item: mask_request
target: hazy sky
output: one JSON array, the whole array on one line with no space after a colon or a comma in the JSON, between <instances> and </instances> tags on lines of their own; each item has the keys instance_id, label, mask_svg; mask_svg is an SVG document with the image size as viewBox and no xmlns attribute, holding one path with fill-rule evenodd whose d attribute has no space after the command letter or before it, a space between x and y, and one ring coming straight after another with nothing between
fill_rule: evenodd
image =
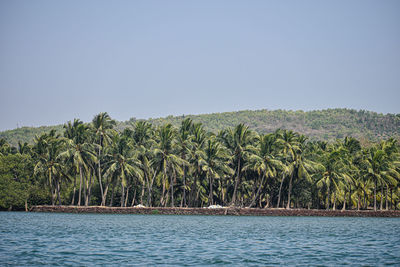
<instances>
[{"instance_id":1,"label":"hazy sky","mask_svg":"<svg viewBox=\"0 0 400 267\"><path fill-rule=\"evenodd\" d=\"M107 111L114 119L145 118L172 115L193 114L252 109L298 109L307 110L340 107L370 110L385 113L400 113L400 1L230 1L164 1L13 1L2 0L0 7L0 130L11 129L20 126L37 126L63 123L76 117L88 122L100 111Z\"/></svg>"}]
</instances>

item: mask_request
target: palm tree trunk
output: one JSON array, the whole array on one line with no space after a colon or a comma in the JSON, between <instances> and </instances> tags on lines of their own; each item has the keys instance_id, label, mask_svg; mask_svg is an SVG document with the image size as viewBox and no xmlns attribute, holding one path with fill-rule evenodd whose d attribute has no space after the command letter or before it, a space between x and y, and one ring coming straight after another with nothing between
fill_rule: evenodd
<instances>
[{"instance_id":1,"label":"palm tree trunk","mask_svg":"<svg viewBox=\"0 0 400 267\"><path fill-rule=\"evenodd\" d=\"M383 184L382 182L381 187L381 192L380 205L380 209L382 212L383 208L383 199L384 191L383 187L384 189Z\"/></svg>"},{"instance_id":2,"label":"palm tree trunk","mask_svg":"<svg viewBox=\"0 0 400 267\"><path fill-rule=\"evenodd\" d=\"M90 176L89 188L88 193L88 205L90 205L92 193L92 189L93 185L95 178L94 180L95 173L95 169L94 169Z\"/></svg>"},{"instance_id":3,"label":"palm tree trunk","mask_svg":"<svg viewBox=\"0 0 400 267\"><path fill-rule=\"evenodd\" d=\"M374 193L374 211L378 210L377 209L376 196L377 187L377 183L375 180Z\"/></svg>"},{"instance_id":4,"label":"palm tree trunk","mask_svg":"<svg viewBox=\"0 0 400 267\"><path fill-rule=\"evenodd\" d=\"M74 175L74 181L73 194L72 198L71 205L74 205L75 203L76 188L76 175Z\"/></svg>"},{"instance_id":5,"label":"palm tree trunk","mask_svg":"<svg viewBox=\"0 0 400 267\"><path fill-rule=\"evenodd\" d=\"M166 191L165 185L166 181L165 183L166 177L166 168L164 165L163 176L163 184L162 193L160 201L160 206L164 206L165 202L165 189Z\"/></svg>"},{"instance_id":6,"label":"palm tree trunk","mask_svg":"<svg viewBox=\"0 0 400 267\"><path fill-rule=\"evenodd\" d=\"M183 206L186 207L186 166L183 166Z\"/></svg>"},{"instance_id":7,"label":"palm tree trunk","mask_svg":"<svg viewBox=\"0 0 400 267\"><path fill-rule=\"evenodd\" d=\"M252 200L249 206L247 207L250 208L255 204L255 203L260 194L263 183L264 185L265 175L263 175L262 179L258 187L257 191ZM269 202L267 201L268 202L266 206L268 205L269 207Z\"/></svg>"},{"instance_id":8,"label":"palm tree trunk","mask_svg":"<svg viewBox=\"0 0 400 267\"><path fill-rule=\"evenodd\" d=\"M334 190L334 197L333 210L336 210L336 190Z\"/></svg>"},{"instance_id":9,"label":"palm tree trunk","mask_svg":"<svg viewBox=\"0 0 400 267\"><path fill-rule=\"evenodd\" d=\"M285 178L285 175L282 174L282 177L279 190L278 197L278 199L277 206L275 207L279 208L280 206L281 195L283 183Z\"/></svg>"},{"instance_id":10,"label":"palm tree trunk","mask_svg":"<svg viewBox=\"0 0 400 267\"><path fill-rule=\"evenodd\" d=\"M147 196L147 205L149 208L150 204L150 183L147 171L148 170L144 169L144 173L145 181L147 188L148 193Z\"/></svg>"},{"instance_id":11,"label":"palm tree trunk","mask_svg":"<svg viewBox=\"0 0 400 267\"><path fill-rule=\"evenodd\" d=\"M226 185L224 189L223 185L223 181L221 181L221 195L222 203L225 207L226 201L226 195L227 187ZM226 179L227 181L227 178ZM227 185L227 182L226 183Z\"/></svg>"},{"instance_id":12,"label":"palm tree trunk","mask_svg":"<svg viewBox=\"0 0 400 267\"><path fill-rule=\"evenodd\" d=\"M102 180L101 171L101 141L100 139L99 143L100 146L98 150L98 171L99 185L102 199L101 204L101 206L105 206L105 196L103 190Z\"/></svg>"},{"instance_id":13,"label":"palm tree trunk","mask_svg":"<svg viewBox=\"0 0 400 267\"><path fill-rule=\"evenodd\" d=\"M164 208L165 206L166 208L169 202L169 197L170 189L170 185L166 191L165 198Z\"/></svg>"},{"instance_id":14,"label":"palm tree trunk","mask_svg":"<svg viewBox=\"0 0 400 267\"><path fill-rule=\"evenodd\" d=\"M126 195L124 205L124 207L127 207L127 205L129 197L129 192L130 186L128 186L126 190Z\"/></svg>"},{"instance_id":15,"label":"palm tree trunk","mask_svg":"<svg viewBox=\"0 0 400 267\"><path fill-rule=\"evenodd\" d=\"M83 176L83 198L84 204L86 207L87 203L86 205L87 198L87 194L88 180L86 176L87 175Z\"/></svg>"},{"instance_id":16,"label":"palm tree trunk","mask_svg":"<svg viewBox=\"0 0 400 267\"><path fill-rule=\"evenodd\" d=\"M232 199L231 205L236 205L236 201L237 189L239 183L240 173L240 163L241 165L240 156L238 159L237 173L235 181L234 190L233 194Z\"/></svg>"},{"instance_id":17,"label":"palm tree trunk","mask_svg":"<svg viewBox=\"0 0 400 267\"><path fill-rule=\"evenodd\" d=\"M62 204L61 201L60 192L61 188L59 179L58 178L57 185L57 191L59 206L63 205Z\"/></svg>"},{"instance_id":18,"label":"palm tree trunk","mask_svg":"<svg viewBox=\"0 0 400 267\"><path fill-rule=\"evenodd\" d=\"M385 205L385 209L388 210L388 186L386 183L386 196L385 201L386 201Z\"/></svg>"},{"instance_id":19,"label":"palm tree trunk","mask_svg":"<svg viewBox=\"0 0 400 267\"><path fill-rule=\"evenodd\" d=\"M345 190L344 194L344 198L342 211L346 210L346 196L347 192Z\"/></svg>"},{"instance_id":20,"label":"palm tree trunk","mask_svg":"<svg viewBox=\"0 0 400 267\"><path fill-rule=\"evenodd\" d=\"M102 196L102 201L104 199L103 207L104 206L106 206L106 203L107 195L109 187L109 183L108 182L105 188L104 193Z\"/></svg>"},{"instance_id":21,"label":"palm tree trunk","mask_svg":"<svg viewBox=\"0 0 400 267\"><path fill-rule=\"evenodd\" d=\"M209 205L213 205L213 182L212 175L209 175L209 191L210 189L209 196Z\"/></svg>"},{"instance_id":22,"label":"palm tree trunk","mask_svg":"<svg viewBox=\"0 0 400 267\"><path fill-rule=\"evenodd\" d=\"M363 208L366 209L367 209L367 205L366 196L365 184L364 183L363 190Z\"/></svg>"},{"instance_id":23,"label":"palm tree trunk","mask_svg":"<svg viewBox=\"0 0 400 267\"><path fill-rule=\"evenodd\" d=\"M121 207L124 207L124 195L125 191L124 186L121 180L121 194L122 192L121 201Z\"/></svg>"},{"instance_id":24,"label":"palm tree trunk","mask_svg":"<svg viewBox=\"0 0 400 267\"><path fill-rule=\"evenodd\" d=\"M78 206L81 206L81 199L82 185L83 177L82 168L81 164L79 164L80 180L79 194L78 197Z\"/></svg>"},{"instance_id":25,"label":"palm tree trunk","mask_svg":"<svg viewBox=\"0 0 400 267\"><path fill-rule=\"evenodd\" d=\"M112 193L110 203L111 208L113 206L113 202L115 194L115 182L113 182L112 187Z\"/></svg>"},{"instance_id":26,"label":"palm tree trunk","mask_svg":"<svg viewBox=\"0 0 400 267\"><path fill-rule=\"evenodd\" d=\"M349 192L348 207L350 211L352 208L352 201L351 197L352 193L352 189L351 184L349 188Z\"/></svg>"},{"instance_id":27,"label":"palm tree trunk","mask_svg":"<svg viewBox=\"0 0 400 267\"><path fill-rule=\"evenodd\" d=\"M88 174L89 174L89 178L87 179L86 180L86 188L85 192L86 190L85 199L85 206L88 206L89 200L90 190L91 176L92 178L91 171L89 171Z\"/></svg>"},{"instance_id":28,"label":"palm tree trunk","mask_svg":"<svg viewBox=\"0 0 400 267\"><path fill-rule=\"evenodd\" d=\"M290 209L291 199L292 183L293 178L294 174L294 171L293 171L290 178L289 183L288 199L287 205L286 209Z\"/></svg>"},{"instance_id":29,"label":"palm tree trunk","mask_svg":"<svg viewBox=\"0 0 400 267\"><path fill-rule=\"evenodd\" d=\"M259 203L259 208L262 208L262 199L263 198L259 197L259 201L258 205ZM268 208L269 206L266 205L264 208ZM272 202L272 195L271 197L271 204Z\"/></svg>"},{"instance_id":30,"label":"palm tree trunk","mask_svg":"<svg viewBox=\"0 0 400 267\"><path fill-rule=\"evenodd\" d=\"M330 187L328 184L327 189L327 199L326 206L326 210L329 210L330 206Z\"/></svg>"},{"instance_id":31,"label":"palm tree trunk","mask_svg":"<svg viewBox=\"0 0 400 267\"><path fill-rule=\"evenodd\" d=\"M171 207L174 207L174 190L173 183L174 183L173 179L173 175L170 174L170 189L171 193L170 191L171 197ZM175 173L174 174L175 176Z\"/></svg>"},{"instance_id":32,"label":"palm tree trunk","mask_svg":"<svg viewBox=\"0 0 400 267\"><path fill-rule=\"evenodd\" d=\"M390 209L392 209L393 199L393 190L391 186L390 191L391 196L390 201Z\"/></svg>"},{"instance_id":33,"label":"palm tree trunk","mask_svg":"<svg viewBox=\"0 0 400 267\"><path fill-rule=\"evenodd\" d=\"M154 174L151 180L151 182L148 186L148 206L151 207L152 207L152 189L154 181L156 176L156 172L154 170Z\"/></svg>"},{"instance_id":34,"label":"palm tree trunk","mask_svg":"<svg viewBox=\"0 0 400 267\"><path fill-rule=\"evenodd\" d=\"M50 169L49 172L49 185L51 198L52 206L56 205L55 204L55 199L53 191L52 180L52 174Z\"/></svg>"},{"instance_id":35,"label":"palm tree trunk","mask_svg":"<svg viewBox=\"0 0 400 267\"><path fill-rule=\"evenodd\" d=\"M145 192L145 185L146 181L144 180L143 180L140 199L140 204L143 205L143 200Z\"/></svg>"},{"instance_id":36,"label":"palm tree trunk","mask_svg":"<svg viewBox=\"0 0 400 267\"><path fill-rule=\"evenodd\" d=\"M131 207L133 207L135 203L136 195L136 191L137 193L136 188L135 186L135 188L132 201L131 203Z\"/></svg>"},{"instance_id":37,"label":"palm tree trunk","mask_svg":"<svg viewBox=\"0 0 400 267\"><path fill-rule=\"evenodd\" d=\"M199 174L195 173L194 176L192 189L191 187L190 198L191 207L196 207L197 202L196 198L197 186L197 175Z\"/></svg>"}]
</instances>

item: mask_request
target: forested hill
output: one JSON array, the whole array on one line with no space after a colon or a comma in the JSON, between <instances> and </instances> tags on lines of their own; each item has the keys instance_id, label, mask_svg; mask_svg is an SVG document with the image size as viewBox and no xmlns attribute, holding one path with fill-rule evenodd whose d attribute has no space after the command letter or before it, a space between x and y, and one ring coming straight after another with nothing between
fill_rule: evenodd
<instances>
[{"instance_id":1,"label":"forested hill","mask_svg":"<svg viewBox=\"0 0 400 267\"><path fill-rule=\"evenodd\" d=\"M203 123L206 129L215 132L228 127L232 127L240 123L245 123L252 129L260 133L266 133L271 132L279 128L292 130L307 135L310 139L327 140L332 140L349 136L374 140L385 139L389 137L400 138L400 114L382 114L370 111L345 109L328 109L326 110L309 111L261 110L253 111L247 110L243 111L181 116L170 116L163 118L150 119L146 120L156 125L168 123L178 126L183 119L188 117L192 118L194 122L199 122ZM18 141L31 143L35 135L54 129L61 133L63 129L62 125L55 126L31 127L24 127L8 131L0 132L0 138L4 138L13 145L17 145ZM128 121L117 123L117 129L121 130L129 125L137 119L132 118Z\"/></svg>"}]
</instances>

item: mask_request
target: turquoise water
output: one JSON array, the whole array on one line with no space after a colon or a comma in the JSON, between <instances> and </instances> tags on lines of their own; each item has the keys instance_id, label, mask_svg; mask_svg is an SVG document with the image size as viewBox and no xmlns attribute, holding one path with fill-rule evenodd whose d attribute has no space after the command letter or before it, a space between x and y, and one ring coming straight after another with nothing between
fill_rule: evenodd
<instances>
[{"instance_id":1,"label":"turquoise water","mask_svg":"<svg viewBox=\"0 0 400 267\"><path fill-rule=\"evenodd\" d=\"M0 212L0 265L150 265L237 265L241 266L278 265L367 265L372 266L389 264L400 265L400 218L337 218L315 217L255 217L131 215L70 214Z\"/></svg>"}]
</instances>

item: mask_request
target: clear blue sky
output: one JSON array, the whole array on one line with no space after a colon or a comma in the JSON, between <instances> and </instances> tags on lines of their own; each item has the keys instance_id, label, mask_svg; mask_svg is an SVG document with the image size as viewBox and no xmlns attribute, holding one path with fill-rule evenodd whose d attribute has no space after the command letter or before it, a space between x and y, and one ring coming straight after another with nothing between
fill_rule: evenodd
<instances>
[{"instance_id":1,"label":"clear blue sky","mask_svg":"<svg viewBox=\"0 0 400 267\"><path fill-rule=\"evenodd\" d=\"M20 126L34 126L58 124L77 118L89 122L98 112L107 111L114 119L145 118L171 115L194 114L251 109L275 109L308 110L341 107L370 110L385 113L400 113L400 1L221 1L150 1L20 1L2 0L0 7L0 130L11 129Z\"/></svg>"}]
</instances>

